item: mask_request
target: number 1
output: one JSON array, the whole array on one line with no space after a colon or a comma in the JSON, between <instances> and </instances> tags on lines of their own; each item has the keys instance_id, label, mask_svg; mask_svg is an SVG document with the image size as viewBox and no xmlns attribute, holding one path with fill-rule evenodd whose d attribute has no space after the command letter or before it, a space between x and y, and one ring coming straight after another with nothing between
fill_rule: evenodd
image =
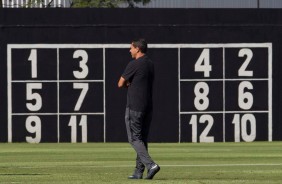
<instances>
[{"instance_id":1,"label":"number 1","mask_svg":"<svg viewBox=\"0 0 282 184\"><path fill-rule=\"evenodd\" d=\"M37 50L35 49L31 49L30 55L28 59L28 61L31 61L31 70L32 76L30 77L34 78L37 78Z\"/></svg>"}]
</instances>

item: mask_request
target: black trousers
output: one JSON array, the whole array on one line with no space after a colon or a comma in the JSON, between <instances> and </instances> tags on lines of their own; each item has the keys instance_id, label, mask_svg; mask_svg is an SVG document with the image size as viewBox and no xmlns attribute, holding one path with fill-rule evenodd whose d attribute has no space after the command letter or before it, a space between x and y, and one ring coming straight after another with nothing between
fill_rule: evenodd
<instances>
[{"instance_id":1,"label":"black trousers","mask_svg":"<svg viewBox=\"0 0 282 184\"><path fill-rule=\"evenodd\" d=\"M152 112L140 112L134 111L128 108L126 108L125 116L125 120L128 138L129 143L130 143L136 152L137 153L136 162L136 168L135 172L138 173L143 173L145 168L149 169L156 164L153 161L148 152L148 144L147 140L149 132L150 125L152 117Z\"/></svg>"}]
</instances>

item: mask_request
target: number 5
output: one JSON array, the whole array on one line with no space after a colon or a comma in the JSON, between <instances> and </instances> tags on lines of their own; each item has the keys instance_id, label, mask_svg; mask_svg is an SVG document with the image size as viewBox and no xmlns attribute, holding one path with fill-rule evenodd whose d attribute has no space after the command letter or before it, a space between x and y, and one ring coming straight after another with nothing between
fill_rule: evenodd
<instances>
[{"instance_id":1,"label":"number 5","mask_svg":"<svg viewBox=\"0 0 282 184\"><path fill-rule=\"evenodd\" d=\"M26 103L26 108L27 106L28 110L33 111L37 111L41 109L42 105L42 99L40 95L41 94L35 93L34 94L33 89L42 89L42 83L27 83L26 86L26 100L35 100L35 103Z\"/></svg>"}]
</instances>

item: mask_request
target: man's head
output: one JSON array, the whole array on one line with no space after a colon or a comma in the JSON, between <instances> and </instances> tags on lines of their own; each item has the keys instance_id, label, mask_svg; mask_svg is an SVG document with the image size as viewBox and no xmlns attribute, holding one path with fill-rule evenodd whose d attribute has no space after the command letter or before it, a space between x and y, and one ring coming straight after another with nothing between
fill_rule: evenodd
<instances>
[{"instance_id":1,"label":"man's head","mask_svg":"<svg viewBox=\"0 0 282 184\"><path fill-rule=\"evenodd\" d=\"M147 49L147 41L146 43L145 39L139 39L137 40L133 40L130 47L130 51L132 58L138 59L137 58L144 55L145 53L146 55Z\"/></svg>"}]
</instances>

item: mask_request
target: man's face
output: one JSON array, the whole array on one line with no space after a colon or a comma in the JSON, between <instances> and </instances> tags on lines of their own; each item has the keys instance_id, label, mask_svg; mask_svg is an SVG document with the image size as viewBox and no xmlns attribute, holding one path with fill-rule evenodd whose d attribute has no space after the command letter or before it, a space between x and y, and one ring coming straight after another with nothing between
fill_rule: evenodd
<instances>
[{"instance_id":1,"label":"man's face","mask_svg":"<svg viewBox=\"0 0 282 184\"><path fill-rule=\"evenodd\" d=\"M135 59L138 52L139 52L139 48L138 47L134 47L132 43L130 47L130 51L132 58L134 58Z\"/></svg>"}]
</instances>

